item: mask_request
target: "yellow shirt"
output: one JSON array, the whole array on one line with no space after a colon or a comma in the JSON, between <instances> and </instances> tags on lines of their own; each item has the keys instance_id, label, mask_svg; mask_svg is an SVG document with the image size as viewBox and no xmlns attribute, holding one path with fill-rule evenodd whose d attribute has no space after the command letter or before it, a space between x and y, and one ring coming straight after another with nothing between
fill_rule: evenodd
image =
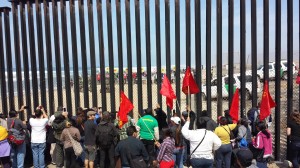
<instances>
[{"instance_id":1,"label":"yellow shirt","mask_svg":"<svg viewBox=\"0 0 300 168\"><path fill-rule=\"evenodd\" d=\"M232 130L238 125L236 124L229 124L227 125L219 126L214 130L216 131L214 131L217 136L221 139L222 144L229 144L230 142L230 130Z\"/></svg>"}]
</instances>

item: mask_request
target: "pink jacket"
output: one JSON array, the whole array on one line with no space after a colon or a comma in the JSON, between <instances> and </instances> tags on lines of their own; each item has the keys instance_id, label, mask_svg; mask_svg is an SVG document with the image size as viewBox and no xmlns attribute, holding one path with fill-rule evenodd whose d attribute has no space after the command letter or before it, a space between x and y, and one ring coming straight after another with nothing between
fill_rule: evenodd
<instances>
[{"instance_id":1,"label":"pink jacket","mask_svg":"<svg viewBox=\"0 0 300 168\"><path fill-rule=\"evenodd\" d=\"M270 134L270 137L268 140L267 136L260 131L257 135L258 136L254 139L253 144L254 147L260 149L264 148L264 158L268 158L267 157L272 155L272 135ZM268 132L271 133L270 132L267 129L267 133Z\"/></svg>"}]
</instances>

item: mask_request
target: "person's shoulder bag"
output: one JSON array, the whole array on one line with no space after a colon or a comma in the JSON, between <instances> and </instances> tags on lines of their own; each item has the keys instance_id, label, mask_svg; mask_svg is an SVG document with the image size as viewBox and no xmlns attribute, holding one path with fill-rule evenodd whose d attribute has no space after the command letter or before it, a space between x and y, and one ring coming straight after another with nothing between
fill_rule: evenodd
<instances>
[{"instance_id":1,"label":"person's shoulder bag","mask_svg":"<svg viewBox=\"0 0 300 168\"><path fill-rule=\"evenodd\" d=\"M194 149L190 155L188 155L186 162L187 167L190 167L191 165L191 160L190 162L191 158L191 157L193 154L203 141L206 135L207 131L206 129L205 132L205 133L202 139L195 149Z\"/></svg>"},{"instance_id":2,"label":"person's shoulder bag","mask_svg":"<svg viewBox=\"0 0 300 168\"><path fill-rule=\"evenodd\" d=\"M73 138L70 133L68 129L67 132L67 133L71 142L75 155L78 157L82 154L83 150L83 149L80 143Z\"/></svg>"}]
</instances>

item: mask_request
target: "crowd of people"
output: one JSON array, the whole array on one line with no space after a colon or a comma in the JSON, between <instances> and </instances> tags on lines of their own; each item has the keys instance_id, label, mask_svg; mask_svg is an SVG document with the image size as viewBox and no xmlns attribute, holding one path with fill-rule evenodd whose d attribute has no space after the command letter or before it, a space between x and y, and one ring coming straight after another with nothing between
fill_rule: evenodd
<instances>
[{"instance_id":1,"label":"crowd of people","mask_svg":"<svg viewBox=\"0 0 300 168\"><path fill-rule=\"evenodd\" d=\"M104 111L100 108L77 109L76 116L72 116L64 107L58 107L56 112L48 118L46 110L41 106L36 108L28 122L20 120L19 115L25 110L23 106L19 111L10 110L7 117L1 114L0 118L0 160L3 168L23 168L27 158L31 155L34 168L42 168L47 167L45 162L49 161L58 168L78 168L82 167L91 168L98 167L102 168L107 167L138 168L155 167L168 168L190 166L196 168L228 168L232 167L241 168L266 168L272 157L272 135L268 129L268 122L258 120L259 110L253 112L249 110L247 118L241 118L239 122L232 120L228 110L224 111L224 116L219 116L216 122L209 117L205 111L195 113L187 106L186 111L181 112L179 117L174 110L169 120L166 113L157 105L155 109L147 108L142 112L142 116L136 121L128 115L128 121L120 127L119 121L116 113ZM299 167L298 160L300 148L300 114L297 110L291 113L287 131L294 150L292 162L294 167ZM13 129L19 133L25 135L23 141L19 144L11 139ZM77 153L77 147L82 147L83 152Z\"/></svg>"}]
</instances>

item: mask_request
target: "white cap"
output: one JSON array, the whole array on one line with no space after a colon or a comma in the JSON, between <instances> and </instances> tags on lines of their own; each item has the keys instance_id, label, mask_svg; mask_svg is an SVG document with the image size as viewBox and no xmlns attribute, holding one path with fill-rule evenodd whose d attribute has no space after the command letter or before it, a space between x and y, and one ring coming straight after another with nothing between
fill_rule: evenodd
<instances>
[{"instance_id":1,"label":"white cap","mask_svg":"<svg viewBox=\"0 0 300 168\"><path fill-rule=\"evenodd\" d=\"M172 121L176 124L178 124L176 125L180 124L181 119L179 117L175 116L176 117L171 117L171 121Z\"/></svg>"}]
</instances>

